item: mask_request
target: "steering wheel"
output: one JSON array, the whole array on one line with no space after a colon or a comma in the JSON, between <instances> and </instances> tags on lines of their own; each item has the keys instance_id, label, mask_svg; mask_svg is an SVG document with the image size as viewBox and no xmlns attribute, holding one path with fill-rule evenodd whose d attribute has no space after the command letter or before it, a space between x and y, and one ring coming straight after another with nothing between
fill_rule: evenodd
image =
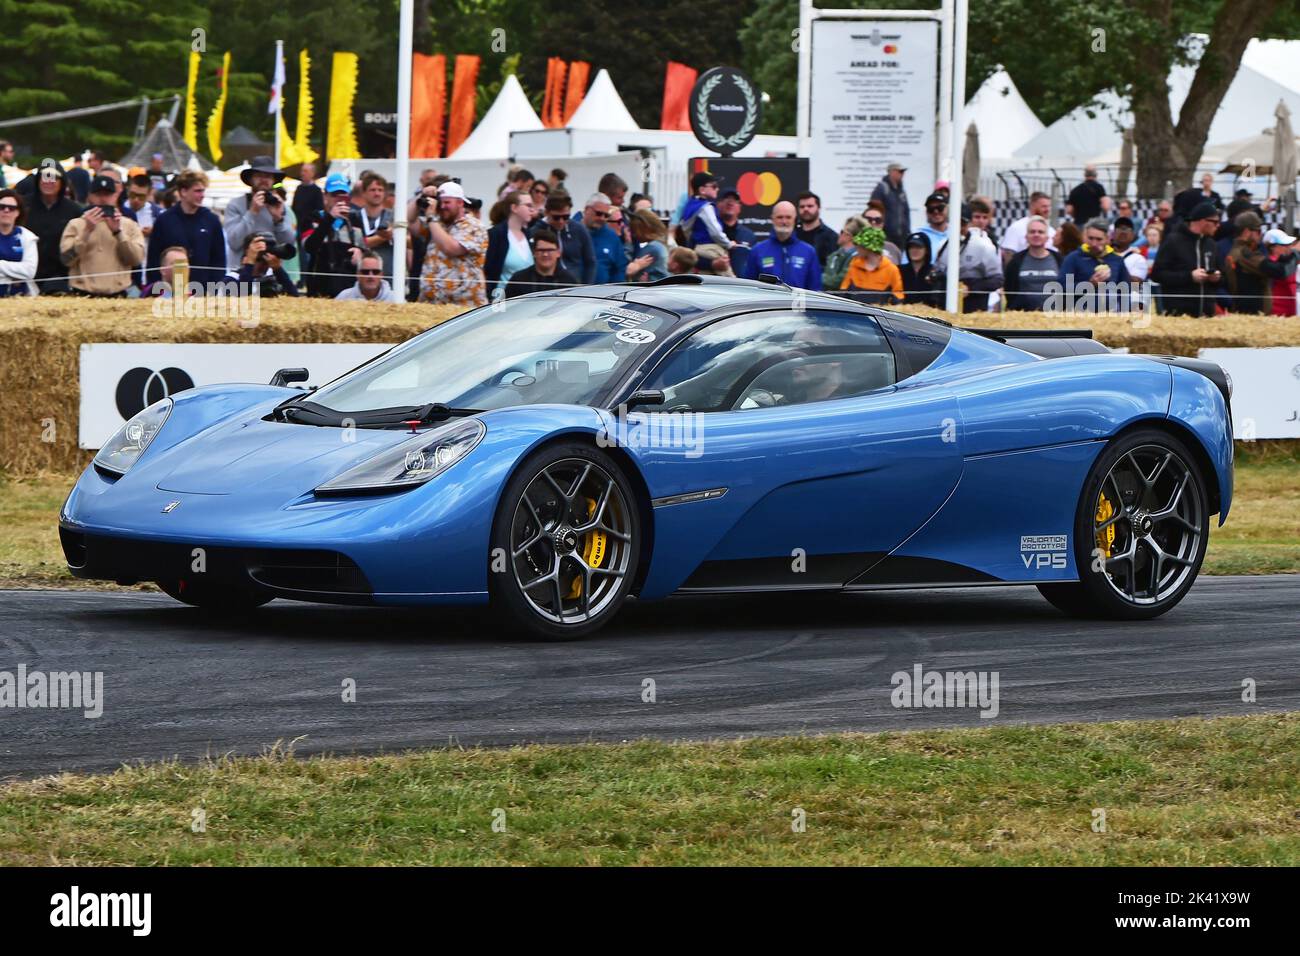
<instances>
[{"instance_id":1,"label":"steering wheel","mask_svg":"<svg viewBox=\"0 0 1300 956\"><path fill-rule=\"evenodd\" d=\"M517 387L524 387L532 384L536 381L535 377L522 368L511 368L503 371L496 376L493 384L498 387L512 386Z\"/></svg>"}]
</instances>

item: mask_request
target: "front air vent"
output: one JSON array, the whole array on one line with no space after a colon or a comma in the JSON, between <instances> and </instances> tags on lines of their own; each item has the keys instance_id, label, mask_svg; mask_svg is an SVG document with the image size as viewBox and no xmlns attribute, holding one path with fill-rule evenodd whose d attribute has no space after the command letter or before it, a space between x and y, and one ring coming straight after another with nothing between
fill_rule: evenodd
<instances>
[{"instance_id":1,"label":"front air vent","mask_svg":"<svg viewBox=\"0 0 1300 956\"><path fill-rule=\"evenodd\" d=\"M254 580L267 587L304 592L361 594L370 592L370 586L361 569L348 557L338 552L319 550L264 549L249 553L248 572Z\"/></svg>"}]
</instances>

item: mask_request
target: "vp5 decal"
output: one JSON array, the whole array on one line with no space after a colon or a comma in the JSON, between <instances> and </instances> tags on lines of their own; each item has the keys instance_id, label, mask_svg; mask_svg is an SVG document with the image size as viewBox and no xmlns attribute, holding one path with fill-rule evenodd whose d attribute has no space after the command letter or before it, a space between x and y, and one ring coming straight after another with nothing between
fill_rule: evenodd
<instances>
[{"instance_id":1,"label":"vp5 decal","mask_svg":"<svg viewBox=\"0 0 1300 956\"><path fill-rule=\"evenodd\" d=\"M1050 569L1063 570L1067 567L1068 535L1023 535L1020 539L1021 559L1026 569Z\"/></svg>"}]
</instances>

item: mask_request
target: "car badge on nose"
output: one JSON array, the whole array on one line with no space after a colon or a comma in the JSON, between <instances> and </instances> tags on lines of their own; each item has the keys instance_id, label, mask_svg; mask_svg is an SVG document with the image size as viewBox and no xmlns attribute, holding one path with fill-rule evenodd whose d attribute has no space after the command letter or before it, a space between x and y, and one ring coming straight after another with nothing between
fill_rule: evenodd
<instances>
[{"instance_id":1,"label":"car badge on nose","mask_svg":"<svg viewBox=\"0 0 1300 956\"><path fill-rule=\"evenodd\" d=\"M162 510L162 513L170 513L182 504L180 500L172 500L166 504Z\"/></svg>"}]
</instances>

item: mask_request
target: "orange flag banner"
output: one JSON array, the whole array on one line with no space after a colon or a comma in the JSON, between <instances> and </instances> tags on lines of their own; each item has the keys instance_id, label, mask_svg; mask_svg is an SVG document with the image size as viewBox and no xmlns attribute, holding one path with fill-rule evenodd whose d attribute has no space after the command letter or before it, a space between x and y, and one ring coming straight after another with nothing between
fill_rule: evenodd
<instances>
[{"instance_id":1,"label":"orange flag banner","mask_svg":"<svg viewBox=\"0 0 1300 956\"><path fill-rule=\"evenodd\" d=\"M590 64L584 61L573 61L569 64L568 79L561 125L567 124L582 102L590 72Z\"/></svg>"},{"instance_id":2,"label":"orange flag banner","mask_svg":"<svg viewBox=\"0 0 1300 956\"><path fill-rule=\"evenodd\" d=\"M667 130L689 130L689 104L690 94L698 76L698 72L687 65L669 60L666 70L661 120L661 128Z\"/></svg>"},{"instance_id":3,"label":"orange flag banner","mask_svg":"<svg viewBox=\"0 0 1300 956\"><path fill-rule=\"evenodd\" d=\"M564 94L567 65L562 58L548 57L546 89L541 119L546 128L557 128L563 126L563 110Z\"/></svg>"},{"instance_id":4,"label":"orange flag banner","mask_svg":"<svg viewBox=\"0 0 1300 956\"><path fill-rule=\"evenodd\" d=\"M480 56L458 54L456 58L450 108L447 139L445 153L450 157L471 133L474 124L476 104L476 84L480 61Z\"/></svg>"},{"instance_id":5,"label":"orange flag banner","mask_svg":"<svg viewBox=\"0 0 1300 956\"><path fill-rule=\"evenodd\" d=\"M441 157L442 134L446 115L446 60L443 54L429 55L415 52L413 60L411 95L411 121L410 156L421 158Z\"/></svg>"}]
</instances>

